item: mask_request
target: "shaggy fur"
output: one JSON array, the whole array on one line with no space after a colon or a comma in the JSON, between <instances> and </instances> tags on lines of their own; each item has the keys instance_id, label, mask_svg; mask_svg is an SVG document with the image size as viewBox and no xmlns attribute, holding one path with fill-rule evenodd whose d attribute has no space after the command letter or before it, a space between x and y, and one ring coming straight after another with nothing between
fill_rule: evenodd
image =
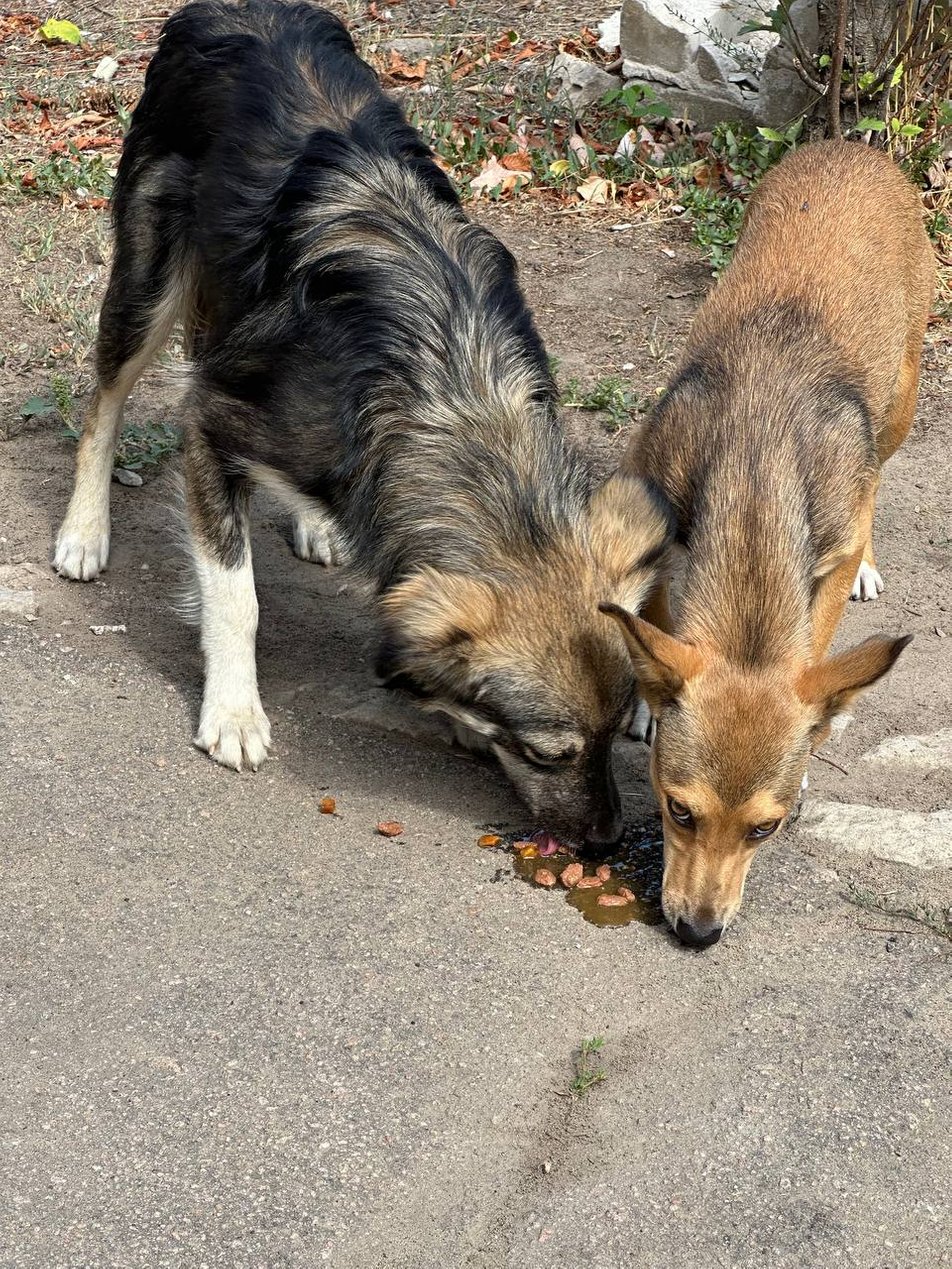
<instances>
[{"instance_id":1,"label":"shaggy fur","mask_svg":"<svg viewBox=\"0 0 952 1269\"><path fill-rule=\"evenodd\" d=\"M87 421L74 498L58 541L55 564L66 577L93 577L108 554L108 474L102 477L125 395L178 316L183 320L196 368L185 404L187 501L199 589L207 687L196 741L227 766L259 765L271 737L258 694L254 662L256 615L246 508L252 483L265 483L293 508L298 554L329 563L344 554L371 580L381 600L381 677L449 715L496 753L533 811L570 837L609 840L620 833L619 803L610 768L611 738L629 714L634 685L623 642L597 606L607 600L637 607L655 579L669 536L668 512L644 480L621 475L600 490L561 430L553 381L509 251L465 217L447 179L396 104L386 98L337 19L308 3L198 1L168 20L126 142L115 192L116 260L102 315L98 355L100 396Z\"/></svg>"}]
</instances>

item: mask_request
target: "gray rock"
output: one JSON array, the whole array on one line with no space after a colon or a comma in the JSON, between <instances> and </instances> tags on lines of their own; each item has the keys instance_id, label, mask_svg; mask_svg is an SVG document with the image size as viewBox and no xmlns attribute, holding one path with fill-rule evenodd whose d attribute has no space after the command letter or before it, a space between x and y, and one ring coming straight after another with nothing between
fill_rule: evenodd
<instances>
[{"instance_id":1,"label":"gray rock","mask_svg":"<svg viewBox=\"0 0 952 1269\"><path fill-rule=\"evenodd\" d=\"M425 37L396 37L379 43L379 49L385 52L390 51L398 53L409 62L414 63L421 59L433 57L435 50L435 44L433 39Z\"/></svg>"},{"instance_id":2,"label":"gray rock","mask_svg":"<svg viewBox=\"0 0 952 1269\"><path fill-rule=\"evenodd\" d=\"M617 10L597 25L597 29L599 33L598 47L607 52L611 53L620 45L620 33L621 11Z\"/></svg>"},{"instance_id":3,"label":"gray rock","mask_svg":"<svg viewBox=\"0 0 952 1269\"><path fill-rule=\"evenodd\" d=\"M798 824L833 846L853 853L870 855L879 859L927 869L952 866L952 811L919 812L855 804L822 802L805 805Z\"/></svg>"},{"instance_id":4,"label":"gray rock","mask_svg":"<svg viewBox=\"0 0 952 1269\"><path fill-rule=\"evenodd\" d=\"M623 57L673 73L685 70L690 63L698 38L658 0L624 0L621 13L620 42Z\"/></svg>"},{"instance_id":5,"label":"gray rock","mask_svg":"<svg viewBox=\"0 0 952 1269\"><path fill-rule=\"evenodd\" d=\"M944 728L930 735L910 735L889 738L864 755L862 760L866 762L885 762L918 767L952 767L952 728Z\"/></svg>"},{"instance_id":6,"label":"gray rock","mask_svg":"<svg viewBox=\"0 0 952 1269\"><path fill-rule=\"evenodd\" d=\"M694 66L698 76L703 81L725 86L730 82L729 76L738 71L738 65L732 58L702 43L697 49L694 60Z\"/></svg>"},{"instance_id":7,"label":"gray rock","mask_svg":"<svg viewBox=\"0 0 952 1269\"><path fill-rule=\"evenodd\" d=\"M687 74L673 74L658 67L652 66L627 58L623 63L622 70L622 77L625 82L641 82L649 84L653 88L657 85L669 86L687 90L691 84L691 80Z\"/></svg>"},{"instance_id":8,"label":"gray rock","mask_svg":"<svg viewBox=\"0 0 952 1269\"><path fill-rule=\"evenodd\" d=\"M756 111L759 121L767 126L780 127L790 122L807 109L817 95L802 79L794 67L793 53L786 43L782 42L767 52L761 76ZM816 53L819 37L819 26L816 0L794 0L790 7L790 19L808 53Z\"/></svg>"},{"instance_id":9,"label":"gray rock","mask_svg":"<svg viewBox=\"0 0 952 1269\"><path fill-rule=\"evenodd\" d=\"M143 478L136 472L121 468L115 468L113 474L117 482L126 486L135 487L143 486Z\"/></svg>"},{"instance_id":10,"label":"gray rock","mask_svg":"<svg viewBox=\"0 0 952 1269\"><path fill-rule=\"evenodd\" d=\"M619 87L619 79L587 61L567 54L560 54L552 62L551 79L562 95L579 111L600 100L607 92Z\"/></svg>"},{"instance_id":11,"label":"gray rock","mask_svg":"<svg viewBox=\"0 0 952 1269\"><path fill-rule=\"evenodd\" d=\"M0 587L0 615L9 616L31 618L36 615L35 591L31 590L16 590Z\"/></svg>"}]
</instances>

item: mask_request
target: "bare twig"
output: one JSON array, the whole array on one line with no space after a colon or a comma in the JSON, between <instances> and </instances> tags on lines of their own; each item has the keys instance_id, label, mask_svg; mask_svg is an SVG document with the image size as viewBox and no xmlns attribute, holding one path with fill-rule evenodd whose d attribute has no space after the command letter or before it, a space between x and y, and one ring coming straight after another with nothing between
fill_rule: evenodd
<instances>
[{"instance_id":1,"label":"bare twig","mask_svg":"<svg viewBox=\"0 0 952 1269\"><path fill-rule=\"evenodd\" d=\"M830 136L834 139L842 139L842 132L840 114L842 76L845 46L848 0L838 0L836 30L831 58L831 67L828 92L827 117Z\"/></svg>"},{"instance_id":2,"label":"bare twig","mask_svg":"<svg viewBox=\"0 0 952 1269\"><path fill-rule=\"evenodd\" d=\"M836 769L843 774L849 776L849 771L831 759L820 753L813 753L812 757L824 762Z\"/></svg>"}]
</instances>

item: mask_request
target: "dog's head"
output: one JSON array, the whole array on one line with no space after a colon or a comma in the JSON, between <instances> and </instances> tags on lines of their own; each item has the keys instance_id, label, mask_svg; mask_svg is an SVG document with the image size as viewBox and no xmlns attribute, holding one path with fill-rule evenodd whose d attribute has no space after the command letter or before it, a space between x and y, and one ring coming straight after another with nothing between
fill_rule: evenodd
<instances>
[{"instance_id":1,"label":"dog's head","mask_svg":"<svg viewBox=\"0 0 952 1269\"><path fill-rule=\"evenodd\" d=\"M833 717L847 711L857 694L888 672L910 638L872 637L851 650L814 664L785 663L764 667L737 666L705 648L689 644L614 606L604 607L624 632L640 688L657 722L651 760L651 776L662 814L664 833L663 909L671 927L685 943L702 948L715 942L739 910L747 874L759 844L775 835L797 803L809 756L828 736Z\"/></svg>"},{"instance_id":2,"label":"dog's head","mask_svg":"<svg viewBox=\"0 0 952 1269\"><path fill-rule=\"evenodd\" d=\"M671 534L668 512L638 479L615 477L597 492L583 517L553 547L490 577L422 569L390 590L382 600L384 639L377 671L386 684L406 690L426 708L443 712L497 757L520 796L543 827L575 843L607 844L618 840L622 827L620 801L611 769L613 737L629 723L636 693L630 660L618 632L597 610L606 594L636 609L644 600L663 564Z\"/></svg>"}]
</instances>

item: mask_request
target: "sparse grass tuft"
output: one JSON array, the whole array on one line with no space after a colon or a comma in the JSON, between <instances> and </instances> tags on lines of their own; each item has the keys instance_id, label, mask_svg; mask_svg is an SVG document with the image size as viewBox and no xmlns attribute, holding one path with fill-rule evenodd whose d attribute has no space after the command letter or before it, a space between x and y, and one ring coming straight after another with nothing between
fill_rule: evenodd
<instances>
[{"instance_id":1,"label":"sparse grass tuft","mask_svg":"<svg viewBox=\"0 0 952 1269\"><path fill-rule=\"evenodd\" d=\"M597 380L589 391L583 391L579 380L575 378L569 379L562 397L562 404L569 407L594 412L602 412L607 416L604 425L607 431L615 432L627 424L634 413L644 409L644 404L619 375L611 375Z\"/></svg>"},{"instance_id":2,"label":"sparse grass tuft","mask_svg":"<svg viewBox=\"0 0 952 1269\"><path fill-rule=\"evenodd\" d=\"M606 1071L596 1063L604 1048L604 1037L598 1036L584 1039L574 1057L575 1073L569 1088L573 1097L580 1098L587 1094L592 1088L606 1079Z\"/></svg>"}]
</instances>

